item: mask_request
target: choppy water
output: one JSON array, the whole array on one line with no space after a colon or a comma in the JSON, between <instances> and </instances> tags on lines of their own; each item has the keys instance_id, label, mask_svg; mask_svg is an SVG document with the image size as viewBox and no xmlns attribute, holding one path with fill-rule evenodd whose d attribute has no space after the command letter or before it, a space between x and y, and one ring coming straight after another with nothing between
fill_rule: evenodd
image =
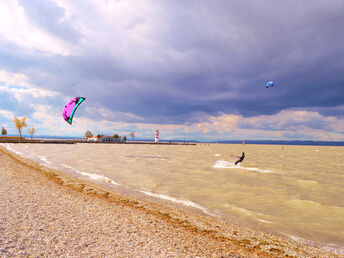
<instances>
[{"instance_id":1,"label":"choppy water","mask_svg":"<svg viewBox=\"0 0 344 258\"><path fill-rule=\"evenodd\" d=\"M304 239L339 250L344 250L344 147L316 146L287 146L269 145L201 144L195 146L171 145L132 145L98 144L57 145L43 144L1 144L25 157L38 161L44 165L78 175L83 178L100 182L105 182L109 185L121 185L144 194L199 209L203 212L236 223L273 232L280 232L297 239ZM231 155L240 155L244 151L246 155L245 161L238 166L234 165L236 158Z\"/></svg>"}]
</instances>

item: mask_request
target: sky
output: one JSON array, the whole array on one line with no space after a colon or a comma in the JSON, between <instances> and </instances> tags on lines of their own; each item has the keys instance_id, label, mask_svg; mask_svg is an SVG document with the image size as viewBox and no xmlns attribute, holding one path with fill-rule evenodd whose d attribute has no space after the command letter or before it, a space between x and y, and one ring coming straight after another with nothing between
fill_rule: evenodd
<instances>
[{"instance_id":1,"label":"sky","mask_svg":"<svg viewBox=\"0 0 344 258\"><path fill-rule=\"evenodd\" d=\"M124 136L134 132L137 138L154 138L155 129L160 130L160 139L179 139L209 141L224 140L315 140L344 141L344 0L247 0L243 1L225 0L212 1L198 0L181 1L145 0L0 0L0 127L7 129L8 134L17 135L17 130L12 121L14 116L27 118L27 128L22 129L25 134L29 128L35 128L35 135L83 136L88 129L94 134L112 135L116 133ZM62 119L62 111L66 103L77 95L86 98L75 113L72 126ZM264 87L269 80L276 82L273 88Z\"/></svg>"}]
</instances>

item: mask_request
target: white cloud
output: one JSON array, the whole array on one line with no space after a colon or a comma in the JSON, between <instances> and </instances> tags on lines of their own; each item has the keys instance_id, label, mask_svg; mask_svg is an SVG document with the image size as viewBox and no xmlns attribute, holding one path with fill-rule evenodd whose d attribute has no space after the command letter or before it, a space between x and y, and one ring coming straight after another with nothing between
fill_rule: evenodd
<instances>
[{"instance_id":1,"label":"white cloud","mask_svg":"<svg viewBox=\"0 0 344 258\"><path fill-rule=\"evenodd\" d=\"M33 24L30 21L26 16L23 7L19 4L17 0L13 0L9 1L2 1L0 9L0 38L25 48L41 52L42 54L49 55L53 54L68 55L72 52L73 49L71 45L44 31Z\"/></svg>"},{"instance_id":2,"label":"white cloud","mask_svg":"<svg viewBox=\"0 0 344 258\"><path fill-rule=\"evenodd\" d=\"M174 68L180 71L192 70L195 68L191 64L190 56L183 53L178 53L172 48L162 39L166 33L166 25L165 15L168 9L156 1L118 1L94 0L84 1L81 5L78 1L59 0L55 0L58 6L64 9L66 18L73 18L73 24L79 31L84 36L80 43L79 51L89 51L93 49L98 53L104 54L108 57L115 58L115 63L118 62L123 70L128 69L133 70L137 73L151 73L155 66L160 72L169 73L173 62L175 63Z\"/></svg>"},{"instance_id":3,"label":"white cloud","mask_svg":"<svg viewBox=\"0 0 344 258\"><path fill-rule=\"evenodd\" d=\"M32 85L28 83L28 79L24 74L20 73L14 73L8 72L4 70L0 70L0 83L2 83L8 85L18 85L31 87Z\"/></svg>"},{"instance_id":4,"label":"white cloud","mask_svg":"<svg viewBox=\"0 0 344 258\"><path fill-rule=\"evenodd\" d=\"M284 110L274 115L265 115L247 118L239 115L225 114L218 116L210 116L207 122L199 123L191 125L187 130L194 133L201 132L204 138L223 139L253 139L257 140L270 139L286 140L291 139L329 140L344 140L344 119L339 119L332 116L323 116L317 112L302 110Z\"/></svg>"},{"instance_id":5,"label":"white cloud","mask_svg":"<svg viewBox=\"0 0 344 258\"><path fill-rule=\"evenodd\" d=\"M14 113L10 111L5 110L1 110L0 108L0 116L2 116L7 119L13 119L14 115Z\"/></svg>"},{"instance_id":6,"label":"white cloud","mask_svg":"<svg viewBox=\"0 0 344 258\"><path fill-rule=\"evenodd\" d=\"M30 97L38 98L45 97L52 97L57 95L59 93L52 91L36 87L30 83L28 79L24 74L20 73L14 73L8 72L4 70L0 70L0 85L0 91L4 91L13 94L16 99L21 103L25 98Z\"/></svg>"},{"instance_id":7,"label":"white cloud","mask_svg":"<svg viewBox=\"0 0 344 258\"><path fill-rule=\"evenodd\" d=\"M35 110L31 120L35 125L37 134L69 136L77 136L82 137L87 130L91 130L95 134L106 134L111 135L115 133L128 136L131 131L135 132L136 138L153 138L156 129L160 130L161 139L183 139L185 134L188 140L196 139L205 140L234 140L243 139L266 140L335 140L337 141L344 140L343 127L344 129L344 119L340 120L320 115L315 112L290 110L281 112L277 114L269 116L260 116L249 118L231 114L222 114L219 116L209 116L207 122L191 124L191 125L166 124L128 123L116 122L111 119L104 119L97 121L88 118L84 116L79 116L75 118L72 125L67 124L60 115L60 110L56 108L46 105L35 105ZM314 119L314 124L318 123L326 122L329 129L321 129L315 128L310 125L305 125L301 122L307 122ZM7 117L9 119L13 119L13 113L9 111L0 110L0 115ZM264 124L281 122L276 128L264 128ZM283 126L290 125L290 128ZM294 121L299 122L294 125Z\"/></svg>"}]
</instances>

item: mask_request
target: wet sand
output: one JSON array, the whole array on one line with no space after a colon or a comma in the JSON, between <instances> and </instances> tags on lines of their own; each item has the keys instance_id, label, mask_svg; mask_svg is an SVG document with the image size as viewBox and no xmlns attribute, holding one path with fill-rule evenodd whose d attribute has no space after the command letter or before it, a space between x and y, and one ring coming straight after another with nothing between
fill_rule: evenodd
<instances>
[{"instance_id":1,"label":"wet sand","mask_svg":"<svg viewBox=\"0 0 344 258\"><path fill-rule=\"evenodd\" d=\"M214 257L266 257L285 256L308 257L337 257L335 254L287 239L281 236L274 236L228 224L217 219L167 205L123 195L89 182L83 181L54 170L46 168L29 160L24 159L0 147L0 257L20 256L24 257L41 256L115 257L183 257L187 256Z\"/></svg>"}]
</instances>

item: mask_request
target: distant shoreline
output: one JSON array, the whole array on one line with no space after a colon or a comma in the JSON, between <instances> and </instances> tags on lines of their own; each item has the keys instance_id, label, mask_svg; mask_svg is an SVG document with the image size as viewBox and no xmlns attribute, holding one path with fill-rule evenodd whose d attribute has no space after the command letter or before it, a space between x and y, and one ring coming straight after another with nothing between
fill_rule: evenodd
<instances>
[{"instance_id":1,"label":"distant shoreline","mask_svg":"<svg viewBox=\"0 0 344 258\"><path fill-rule=\"evenodd\" d=\"M196 143L171 142L159 142L141 141L137 141L115 142L105 142L77 140L69 139L28 139L24 138L20 139L19 137L17 138L2 138L4 137L0 138L0 143L29 143L50 144L74 144L78 143L87 144L143 144L164 145L196 145Z\"/></svg>"},{"instance_id":2,"label":"distant shoreline","mask_svg":"<svg viewBox=\"0 0 344 258\"><path fill-rule=\"evenodd\" d=\"M290 145L313 146L344 146L344 141L323 141L301 140L245 140L245 145L250 145L254 144L263 145L283 145L287 146ZM156 143L152 140L146 139L139 139L135 140L129 140L124 143L127 144L144 144L181 145L186 145L209 144L243 144L242 140L228 140L211 141L207 142L191 140L187 141L179 140L162 140ZM83 143L85 142L82 138L74 137L52 136L38 136L32 139L29 137L24 138L26 143L35 143L45 141L44 143L53 143L54 140L57 143L68 143L71 141ZM12 143L21 142L20 137L14 136L0 136L0 142L6 142L10 139ZM117 144L117 142L109 142L113 143ZM88 143L93 143L93 142L86 142ZM107 143L106 141L101 143ZM124 144L122 142L118 144ZM101 142L94 142L97 143Z\"/></svg>"}]
</instances>

